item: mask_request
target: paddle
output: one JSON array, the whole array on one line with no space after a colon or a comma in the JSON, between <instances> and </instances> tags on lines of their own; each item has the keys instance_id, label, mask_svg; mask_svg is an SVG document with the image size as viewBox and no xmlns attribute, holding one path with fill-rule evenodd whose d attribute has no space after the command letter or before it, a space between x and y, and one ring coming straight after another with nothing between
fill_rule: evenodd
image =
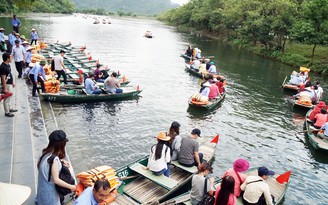
<instances>
[{"instance_id":1,"label":"paddle","mask_svg":"<svg viewBox=\"0 0 328 205\"><path fill-rule=\"evenodd\" d=\"M282 84L282 88L283 87L288 76L286 76Z\"/></svg>"}]
</instances>

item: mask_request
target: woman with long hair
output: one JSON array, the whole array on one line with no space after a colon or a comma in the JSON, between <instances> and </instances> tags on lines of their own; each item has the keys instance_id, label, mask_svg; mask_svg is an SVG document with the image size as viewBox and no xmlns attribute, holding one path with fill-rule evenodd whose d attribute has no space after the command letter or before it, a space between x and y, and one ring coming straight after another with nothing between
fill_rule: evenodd
<instances>
[{"instance_id":1,"label":"woman with long hair","mask_svg":"<svg viewBox=\"0 0 328 205\"><path fill-rule=\"evenodd\" d=\"M218 188L216 193L215 205L235 205L237 200L235 195L234 194L234 189L235 183L234 178L228 175L224 177L221 184Z\"/></svg>"},{"instance_id":2,"label":"woman with long hair","mask_svg":"<svg viewBox=\"0 0 328 205\"><path fill-rule=\"evenodd\" d=\"M37 165L39 173L38 174L38 184L37 195L36 199L38 205L61 205L60 197L56 190L55 185L57 185L61 187L66 188L71 190L71 192L75 191L76 186L67 183L59 178L59 173L62 167L62 166L66 166L70 169L70 164L66 161L64 159L66 155L65 147L68 140L64 131L60 130L54 130L49 136L49 142L47 147L42 150L42 154L39 160ZM48 159L51 157L53 158L53 163Z\"/></svg>"},{"instance_id":3,"label":"woman with long hair","mask_svg":"<svg viewBox=\"0 0 328 205\"><path fill-rule=\"evenodd\" d=\"M181 142L182 139L180 135L180 129L181 125L178 122L174 121L174 123L173 121L169 130L168 136L172 137L171 138L170 140L171 156L171 160L177 160L180 152Z\"/></svg>"},{"instance_id":4,"label":"woman with long hair","mask_svg":"<svg viewBox=\"0 0 328 205\"><path fill-rule=\"evenodd\" d=\"M168 141L170 140L170 137L165 134L167 133L161 132L156 137L158 141L157 144L152 146L148 161L148 165L147 166L154 174L159 176L160 175L164 174L165 176L169 177L170 173L170 168L169 163L171 160L170 149L168 145Z\"/></svg>"}]
</instances>

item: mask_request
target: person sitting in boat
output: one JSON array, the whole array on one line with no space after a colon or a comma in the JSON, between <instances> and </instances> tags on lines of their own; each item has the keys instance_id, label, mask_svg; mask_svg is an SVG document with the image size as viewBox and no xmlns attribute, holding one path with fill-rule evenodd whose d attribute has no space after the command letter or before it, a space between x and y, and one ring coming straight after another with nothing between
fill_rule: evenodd
<instances>
[{"instance_id":1,"label":"person sitting in boat","mask_svg":"<svg viewBox=\"0 0 328 205\"><path fill-rule=\"evenodd\" d=\"M247 176L241 172L247 171L249 167L249 163L247 160L240 158L242 159L237 159L233 164L233 168L228 169L223 175L222 178L224 178L227 176L232 176L230 177L234 178L234 192L233 192L236 197L239 197L241 194L241 187L240 189L241 184L243 184L246 179ZM216 195L215 193L216 198L217 198L219 187L216 190Z\"/></svg>"},{"instance_id":2,"label":"person sitting in boat","mask_svg":"<svg viewBox=\"0 0 328 205\"><path fill-rule=\"evenodd\" d=\"M94 78L96 82L101 82L102 84L105 80L106 79L102 79L102 74L100 70L101 65L99 63L98 65L97 63L96 68L94 71Z\"/></svg>"},{"instance_id":3,"label":"person sitting in boat","mask_svg":"<svg viewBox=\"0 0 328 205\"><path fill-rule=\"evenodd\" d=\"M198 72L199 71L199 67L201 63L197 57L192 61L191 66L191 68Z\"/></svg>"},{"instance_id":4,"label":"person sitting in boat","mask_svg":"<svg viewBox=\"0 0 328 205\"><path fill-rule=\"evenodd\" d=\"M102 92L102 91L95 82L94 79L94 74L92 71L90 74L89 72L89 76L90 77L86 78L85 83L85 87L87 94L101 94Z\"/></svg>"},{"instance_id":5,"label":"person sitting in boat","mask_svg":"<svg viewBox=\"0 0 328 205\"><path fill-rule=\"evenodd\" d=\"M169 144L170 142L171 154L171 160L177 160L180 152L181 143L182 137L178 134L180 134L180 129L181 125L177 122L175 121L171 124L168 135L169 136L171 137Z\"/></svg>"},{"instance_id":6,"label":"person sitting in boat","mask_svg":"<svg viewBox=\"0 0 328 205\"><path fill-rule=\"evenodd\" d=\"M217 74L216 65L215 67L214 62L209 63L211 64L211 65L208 70L208 73L213 74Z\"/></svg>"},{"instance_id":7,"label":"person sitting in boat","mask_svg":"<svg viewBox=\"0 0 328 205\"><path fill-rule=\"evenodd\" d=\"M326 123L327 119L327 111L325 107L321 109L320 113L316 114L313 121L313 124L315 128L319 129Z\"/></svg>"},{"instance_id":8,"label":"person sitting in boat","mask_svg":"<svg viewBox=\"0 0 328 205\"><path fill-rule=\"evenodd\" d=\"M169 177L170 173L170 167L169 163L171 160L171 153L170 148L167 142L171 139L169 135L168 137L165 132L160 132L156 137L158 141L158 143L157 144L152 146L148 161L148 165L147 166L153 173L154 174L158 176L163 174L168 177Z\"/></svg>"},{"instance_id":9,"label":"person sitting in boat","mask_svg":"<svg viewBox=\"0 0 328 205\"><path fill-rule=\"evenodd\" d=\"M258 176L248 176L245 181L241 186L241 190L244 191L243 198L243 204L246 205L273 205L274 199L270 192L270 189L268 185L265 181L266 180L271 176L275 174L274 172L265 167L262 167L258 168Z\"/></svg>"},{"instance_id":10,"label":"person sitting in boat","mask_svg":"<svg viewBox=\"0 0 328 205\"><path fill-rule=\"evenodd\" d=\"M301 85L300 84L299 92L300 92L304 91L306 87L312 87L312 85L311 81L306 81L306 83Z\"/></svg>"},{"instance_id":11,"label":"person sitting in boat","mask_svg":"<svg viewBox=\"0 0 328 205\"><path fill-rule=\"evenodd\" d=\"M202 201L204 197L204 193L206 193L211 196L213 196L214 192L213 188L214 180L213 178L207 178L206 176L210 173L212 173L212 169L211 165L207 162L204 162L199 165L198 169L198 173L193 176L191 182L192 185L190 195L190 200L192 205L198 205ZM206 186L205 188L205 184L206 182Z\"/></svg>"},{"instance_id":12,"label":"person sitting in boat","mask_svg":"<svg viewBox=\"0 0 328 205\"><path fill-rule=\"evenodd\" d=\"M217 77L218 82L216 84L219 90L220 94L224 93L225 91L225 79L220 77Z\"/></svg>"},{"instance_id":13,"label":"person sitting in boat","mask_svg":"<svg viewBox=\"0 0 328 205\"><path fill-rule=\"evenodd\" d=\"M210 89L211 84L207 81L208 82L205 82L199 92L201 95L208 98L209 97Z\"/></svg>"},{"instance_id":14,"label":"person sitting in boat","mask_svg":"<svg viewBox=\"0 0 328 205\"><path fill-rule=\"evenodd\" d=\"M215 200L214 205L236 205L237 199L235 195L234 196L235 183L235 179L231 176L228 175L222 178L222 182L218 188L216 189L215 196Z\"/></svg>"},{"instance_id":15,"label":"person sitting in boat","mask_svg":"<svg viewBox=\"0 0 328 205\"><path fill-rule=\"evenodd\" d=\"M178 162L182 165L188 167L197 166L198 168L201 164L203 160L203 154L201 153L199 153L199 145L196 139L199 137L200 137L201 131L198 129L196 128L192 130L191 135L190 137L183 137L181 141L180 152L178 158Z\"/></svg>"},{"instance_id":16,"label":"person sitting in boat","mask_svg":"<svg viewBox=\"0 0 328 205\"><path fill-rule=\"evenodd\" d=\"M199 68L199 73L203 74L207 73L206 66L206 60L203 58L201 61Z\"/></svg>"},{"instance_id":17,"label":"person sitting in boat","mask_svg":"<svg viewBox=\"0 0 328 205\"><path fill-rule=\"evenodd\" d=\"M326 106L325 102L320 101L315 107L310 114L308 118L309 120L313 122L316 115L320 113L321 113L321 109L324 108L326 108Z\"/></svg>"},{"instance_id":18,"label":"person sitting in boat","mask_svg":"<svg viewBox=\"0 0 328 205\"><path fill-rule=\"evenodd\" d=\"M93 187L89 187L85 189L79 197L74 201L73 205L81 205L90 204L95 205L100 203L106 200L111 194L111 193L114 189L115 188L111 188L109 181L105 179L97 179Z\"/></svg>"},{"instance_id":19,"label":"person sitting in boat","mask_svg":"<svg viewBox=\"0 0 328 205\"><path fill-rule=\"evenodd\" d=\"M221 97L221 95L218 88L216 84L217 83L217 79L215 78L213 78L211 85L209 88L210 88L209 96L208 96L210 100L214 99L218 97Z\"/></svg>"},{"instance_id":20,"label":"person sitting in boat","mask_svg":"<svg viewBox=\"0 0 328 205\"><path fill-rule=\"evenodd\" d=\"M201 59L202 58L201 55L201 50L197 48L196 52L197 50L196 54L196 58Z\"/></svg>"},{"instance_id":21,"label":"person sitting in boat","mask_svg":"<svg viewBox=\"0 0 328 205\"><path fill-rule=\"evenodd\" d=\"M326 122L320 129L320 130L317 135L319 137L323 139L328 140L328 122Z\"/></svg>"},{"instance_id":22,"label":"person sitting in boat","mask_svg":"<svg viewBox=\"0 0 328 205\"><path fill-rule=\"evenodd\" d=\"M294 85L300 86L298 85L303 84L302 80L303 79L299 78L299 74L295 71L293 71L290 77L289 84Z\"/></svg>"},{"instance_id":23,"label":"person sitting in boat","mask_svg":"<svg viewBox=\"0 0 328 205\"><path fill-rule=\"evenodd\" d=\"M73 84L82 85L84 81L84 79L83 70L79 69L77 72L79 76L79 79L78 80L73 82Z\"/></svg>"},{"instance_id":24,"label":"person sitting in boat","mask_svg":"<svg viewBox=\"0 0 328 205\"><path fill-rule=\"evenodd\" d=\"M112 93L121 93L122 91L123 90L118 88L120 88L120 83L118 79L116 78L118 73L114 72L104 81L104 87L107 92Z\"/></svg>"},{"instance_id":25,"label":"person sitting in boat","mask_svg":"<svg viewBox=\"0 0 328 205\"><path fill-rule=\"evenodd\" d=\"M185 55L189 56L190 58L192 56L193 50L190 45L189 45L185 53Z\"/></svg>"}]
</instances>

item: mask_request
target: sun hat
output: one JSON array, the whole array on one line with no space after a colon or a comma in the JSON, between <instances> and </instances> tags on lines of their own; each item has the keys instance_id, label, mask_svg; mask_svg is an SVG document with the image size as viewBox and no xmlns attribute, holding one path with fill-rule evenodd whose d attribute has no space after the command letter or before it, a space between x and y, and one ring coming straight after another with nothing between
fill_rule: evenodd
<instances>
[{"instance_id":1,"label":"sun hat","mask_svg":"<svg viewBox=\"0 0 328 205\"><path fill-rule=\"evenodd\" d=\"M26 39L24 35L21 35L21 39Z\"/></svg>"},{"instance_id":2,"label":"sun hat","mask_svg":"<svg viewBox=\"0 0 328 205\"><path fill-rule=\"evenodd\" d=\"M203 86L210 87L211 85L208 81L207 82L203 84Z\"/></svg>"},{"instance_id":3,"label":"sun hat","mask_svg":"<svg viewBox=\"0 0 328 205\"><path fill-rule=\"evenodd\" d=\"M212 65L216 64L212 61L209 63Z\"/></svg>"},{"instance_id":4,"label":"sun hat","mask_svg":"<svg viewBox=\"0 0 328 205\"><path fill-rule=\"evenodd\" d=\"M263 167L258 168L258 174L259 176L268 175L273 175L276 173L274 172L263 166Z\"/></svg>"},{"instance_id":5,"label":"sun hat","mask_svg":"<svg viewBox=\"0 0 328 205\"><path fill-rule=\"evenodd\" d=\"M26 51L34 49L35 48L30 46L28 47L27 47Z\"/></svg>"},{"instance_id":6,"label":"sun hat","mask_svg":"<svg viewBox=\"0 0 328 205\"><path fill-rule=\"evenodd\" d=\"M169 136L167 136L165 132L162 132L158 133L159 134L155 137L158 139L164 141L168 141L172 138Z\"/></svg>"},{"instance_id":7,"label":"sun hat","mask_svg":"<svg viewBox=\"0 0 328 205\"><path fill-rule=\"evenodd\" d=\"M325 102L321 101L320 100L316 107L321 108L325 107L326 106Z\"/></svg>"},{"instance_id":8,"label":"sun hat","mask_svg":"<svg viewBox=\"0 0 328 205\"><path fill-rule=\"evenodd\" d=\"M0 28L0 31L5 31L5 29L4 28Z\"/></svg>"},{"instance_id":9,"label":"sun hat","mask_svg":"<svg viewBox=\"0 0 328 205\"><path fill-rule=\"evenodd\" d=\"M69 141L66 136L66 133L62 130L56 130L52 132L49 136L49 140L52 141L57 142L64 141L68 142Z\"/></svg>"},{"instance_id":10,"label":"sun hat","mask_svg":"<svg viewBox=\"0 0 328 205\"><path fill-rule=\"evenodd\" d=\"M191 133L191 134L198 135L200 138L201 136L200 137L201 131L197 128L196 128L192 130Z\"/></svg>"},{"instance_id":11,"label":"sun hat","mask_svg":"<svg viewBox=\"0 0 328 205\"><path fill-rule=\"evenodd\" d=\"M37 29L33 28L32 27L31 31L35 31Z\"/></svg>"},{"instance_id":12,"label":"sun hat","mask_svg":"<svg viewBox=\"0 0 328 205\"><path fill-rule=\"evenodd\" d=\"M249 166L249 162L247 160L240 158L241 159L237 159L233 164L233 169L237 172L243 172L247 170L248 170Z\"/></svg>"},{"instance_id":13,"label":"sun hat","mask_svg":"<svg viewBox=\"0 0 328 205\"><path fill-rule=\"evenodd\" d=\"M36 65L34 63L30 62L28 66L30 67L34 67Z\"/></svg>"},{"instance_id":14,"label":"sun hat","mask_svg":"<svg viewBox=\"0 0 328 205\"><path fill-rule=\"evenodd\" d=\"M29 44L29 42L25 41L23 41L22 44Z\"/></svg>"},{"instance_id":15,"label":"sun hat","mask_svg":"<svg viewBox=\"0 0 328 205\"><path fill-rule=\"evenodd\" d=\"M21 185L4 183L0 182L0 204L11 204L15 205L22 204L27 200L31 193L31 189L30 187Z\"/></svg>"},{"instance_id":16,"label":"sun hat","mask_svg":"<svg viewBox=\"0 0 328 205\"><path fill-rule=\"evenodd\" d=\"M20 34L19 33L15 33L16 37L17 35L20 36Z\"/></svg>"}]
</instances>

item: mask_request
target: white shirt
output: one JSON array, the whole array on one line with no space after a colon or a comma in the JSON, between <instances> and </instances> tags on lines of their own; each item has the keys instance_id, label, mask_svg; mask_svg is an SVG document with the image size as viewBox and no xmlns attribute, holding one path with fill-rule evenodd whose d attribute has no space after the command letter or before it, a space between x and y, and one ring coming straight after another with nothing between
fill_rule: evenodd
<instances>
[{"instance_id":1,"label":"white shirt","mask_svg":"<svg viewBox=\"0 0 328 205\"><path fill-rule=\"evenodd\" d=\"M15 63L16 62L20 62L24 60L25 58L25 51L24 47L20 45L20 46L17 47L16 44L14 47L13 45L12 52L11 54L13 55Z\"/></svg>"},{"instance_id":2,"label":"white shirt","mask_svg":"<svg viewBox=\"0 0 328 205\"><path fill-rule=\"evenodd\" d=\"M171 158L170 153L170 148L165 145L163 145L161 157L160 159L155 160L155 155L156 145L155 145L153 146L152 146L148 161L148 167L153 171L158 172L164 169L164 168L167 169L167 163L170 162ZM165 154L165 150L167 150L166 152Z\"/></svg>"},{"instance_id":3,"label":"white shirt","mask_svg":"<svg viewBox=\"0 0 328 205\"><path fill-rule=\"evenodd\" d=\"M208 70L209 73L212 74L216 74L217 70L216 72L216 66L215 65L211 65Z\"/></svg>"},{"instance_id":4,"label":"white shirt","mask_svg":"<svg viewBox=\"0 0 328 205\"><path fill-rule=\"evenodd\" d=\"M200 61L198 60L194 60L193 63L194 67L198 69L200 65Z\"/></svg>"},{"instance_id":5,"label":"white shirt","mask_svg":"<svg viewBox=\"0 0 328 205\"><path fill-rule=\"evenodd\" d=\"M63 57L60 55L58 55L53 58L55 67L56 68L54 69L59 71L64 69L62 66L61 61L63 64Z\"/></svg>"},{"instance_id":6,"label":"white shirt","mask_svg":"<svg viewBox=\"0 0 328 205\"><path fill-rule=\"evenodd\" d=\"M245 191L243 197L246 201L250 203L257 203L262 194L264 194L264 195L266 202L267 205L273 205L269 187L267 183L264 181L262 177L256 176L248 176L245 181L241 186L241 190ZM262 180L260 181L257 180ZM249 182L254 182L252 183Z\"/></svg>"},{"instance_id":7,"label":"white shirt","mask_svg":"<svg viewBox=\"0 0 328 205\"><path fill-rule=\"evenodd\" d=\"M319 99L322 99L323 89L322 87L318 86L318 92L317 92Z\"/></svg>"}]
</instances>

